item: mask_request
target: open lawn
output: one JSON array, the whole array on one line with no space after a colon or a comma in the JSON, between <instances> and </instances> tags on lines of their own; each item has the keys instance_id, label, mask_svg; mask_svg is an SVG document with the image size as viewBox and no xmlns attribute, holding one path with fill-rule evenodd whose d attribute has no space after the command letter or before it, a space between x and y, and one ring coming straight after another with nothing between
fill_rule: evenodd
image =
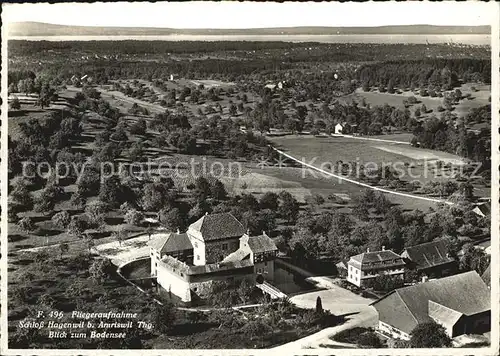
<instances>
[{"instance_id":1,"label":"open lawn","mask_svg":"<svg viewBox=\"0 0 500 356\"><path fill-rule=\"evenodd\" d=\"M364 92L360 87L353 93L340 99L344 102L350 102L353 100L359 102L364 98L366 102L372 105L377 105L381 106L385 104L403 109L405 108L402 101L413 95L420 103L412 105L409 109L412 113L423 104L431 111L421 117L428 117L435 114L438 118L440 114L437 110L437 106L443 106L443 98L437 97L433 98L428 96L423 97L410 91L404 91L400 94L381 93L377 90L372 89L370 92ZM465 98L460 100L459 104L455 106L453 113L460 117L466 116L472 108L476 108L489 104L488 100L491 94L491 85L472 84L468 83L460 86L459 88L463 95L472 94L470 99ZM475 91L470 88L476 87Z\"/></svg>"}]
</instances>

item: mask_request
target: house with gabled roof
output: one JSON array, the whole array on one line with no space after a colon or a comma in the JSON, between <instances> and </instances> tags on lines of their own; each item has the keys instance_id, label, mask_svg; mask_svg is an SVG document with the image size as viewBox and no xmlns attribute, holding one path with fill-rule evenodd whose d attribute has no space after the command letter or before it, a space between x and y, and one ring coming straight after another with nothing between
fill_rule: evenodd
<instances>
[{"instance_id":1,"label":"house with gabled roof","mask_svg":"<svg viewBox=\"0 0 500 356\"><path fill-rule=\"evenodd\" d=\"M230 213L219 213L215 214L207 214L189 226L186 233L193 246L194 260L194 265L203 265L223 260L226 256L235 251L239 248L239 240L246 231L245 227Z\"/></svg>"},{"instance_id":2,"label":"house with gabled roof","mask_svg":"<svg viewBox=\"0 0 500 356\"><path fill-rule=\"evenodd\" d=\"M389 275L395 278L404 278L404 271L405 263L402 257L391 250L387 250L383 247L381 251L376 251L370 252L369 248L366 252L351 257L347 263L348 267L346 280L351 283L359 287L362 287L378 276L383 275Z\"/></svg>"},{"instance_id":3,"label":"house with gabled roof","mask_svg":"<svg viewBox=\"0 0 500 356\"><path fill-rule=\"evenodd\" d=\"M254 236L249 236L248 234L244 234L240 239L240 245L239 249L226 257L223 262L230 261L239 261L248 259L248 260L252 261L254 268L254 272L260 279L260 283L265 280L272 281L274 280L274 261L277 255L278 249L273 240L263 231L262 235Z\"/></svg>"},{"instance_id":4,"label":"house with gabled roof","mask_svg":"<svg viewBox=\"0 0 500 356\"><path fill-rule=\"evenodd\" d=\"M271 238L264 233L258 236L250 236L245 230L242 224L230 213L221 213L217 214L207 214L189 226L185 233L174 233L170 232L154 234L149 242L151 261L151 275L158 285L168 292L177 296L184 302L192 302L194 297L205 298L210 291L211 282L219 280L233 281L245 279L254 283L261 283L267 280L272 282L274 275L274 260L278 250Z\"/></svg>"},{"instance_id":5,"label":"house with gabled roof","mask_svg":"<svg viewBox=\"0 0 500 356\"><path fill-rule=\"evenodd\" d=\"M419 324L433 321L443 326L450 337L466 334L481 334L489 331L491 322L491 308L490 291L476 271L472 271L430 281L412 286L396 289L371 304L377 310L379 319L378 330L382 333L391 337L409 340L412 330Z\"/></svg>"},{"instance_id":6,"label":"house with gabled roof","mask_svg":"<svg viewBox=\"0 0 500 356\"><path fill-rule=\"evenodd\" d=\"M452 274L456 272L458 267L457 261L449 254L446 240L436 240L434 241L425 243L409 247L406 248L401 254L407 264L408 267L416 270L420 274L432 278L440 277Z\"/></svg>"}]
</instances>

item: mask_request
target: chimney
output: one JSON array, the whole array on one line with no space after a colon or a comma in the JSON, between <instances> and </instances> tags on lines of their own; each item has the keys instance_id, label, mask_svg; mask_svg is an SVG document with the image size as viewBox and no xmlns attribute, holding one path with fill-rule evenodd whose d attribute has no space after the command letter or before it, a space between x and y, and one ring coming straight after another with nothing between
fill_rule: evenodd
<instances>
[{"instance_id":1,"label":"chimney","mask_svg":"<svg viewBox=\"0 0 500 356\"><path fill-rule=\"evenodd\" d=\"M382 246L382 251L385 251L385 246Z\"/></svg>"},{"instance_id":2,"label":"chimney","mask_svg":"<svg viewBox=\"0 0 500 356\"><path fill-rule=\"evenodd\" d=\"M370 251L370 249L368 247L366 251L368 254Z\"/></svg>"}]
</instances>

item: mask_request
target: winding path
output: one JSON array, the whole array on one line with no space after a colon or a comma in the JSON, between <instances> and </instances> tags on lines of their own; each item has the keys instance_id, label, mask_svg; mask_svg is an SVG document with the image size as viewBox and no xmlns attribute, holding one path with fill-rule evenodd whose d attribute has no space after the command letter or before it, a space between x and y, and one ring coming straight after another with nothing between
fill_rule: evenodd
<instances>
[{"instance_id":1,"label":"winding path","mask_svg":"<svg viewBox=\"0 0 500 356\"><path fill-rule=\"evenodd\" d=\"M348 178L344 176L332 173L300 160L276 148L271 145L268 146L280 154L302 165L312 169L328 176L354 184L374 190L390 194L417 199L438 203L444 203L449 205L453 205L453 203L445 200L434 198L427 197L406 193L399 192L383 188L375 187L368 184L357 181L353 179Z\"/></svg>"}]
</instances>

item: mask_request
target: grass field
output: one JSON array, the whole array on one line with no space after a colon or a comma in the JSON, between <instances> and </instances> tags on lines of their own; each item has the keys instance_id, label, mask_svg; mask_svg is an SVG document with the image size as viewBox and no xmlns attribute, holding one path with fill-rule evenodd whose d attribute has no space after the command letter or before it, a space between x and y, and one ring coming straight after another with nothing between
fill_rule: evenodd
<instances>
[{"instance_id":1,"label":"grass field","mask_svg":"<svg viewBox=\"0 0 500 356\"><path fill-rule=\"evenodd\" d=\"M361 88L358 88L355 93L343 97L341 101L350 102L353 100L359 102L364 98L366 102L372 105L377 105L381 106L387 103L388 105L404 109L403 101L413 95L420 103L411 106L409 109L412 113L424 103L428 110L433 111L421 116L426 117L433 115L439 116L440 114L437 110L437 106L443 106L443 98L435 97L423 97L410 91L406 91L398 94L381 93L377 91L364 92ZM476 108L489 104L488 100L491 94L491 85L472 84L468 83L461 86L459 88L464 96L470 93L472 99L462 99L452 112L460 118L468 114L472 108ZM473 91L470 87L475 87L477 91Z\"/></svg>"},{"instance_id":2,"label":"grass field","mask_svg":"<svg viewBox=\"0 0 500 356\"><path fill-rule=\"evenodd\" d=\"M379 167L383 164L397 168L404 172L402 179L407 181L416 180L422 183L433 181L448 181L451 173L448 168L436 169L436 161L458 163L462 161L460 157L444 152L415 148L407 145L384 143L341 137L290 136L269 138L276 147L285 151L296 158L317 167L321 167L329 171L328 163L335 167L337 161L352 162ZM301 182L304 188L309 188L311 192L325 194L329 191L354 196L362 192L365 188L333 178L327 178L318 173L311 173L310 179L303 177L301 169L286 168L273 173L266 173L288 180L294 180L290 176ZM392 195L386 195L390 200L408 209L420 208L424 210L435 203L404 197ZM489 196L489 189L482 187L475 187L475 194L479 196Z\"/></svg>"}]
</instances>

